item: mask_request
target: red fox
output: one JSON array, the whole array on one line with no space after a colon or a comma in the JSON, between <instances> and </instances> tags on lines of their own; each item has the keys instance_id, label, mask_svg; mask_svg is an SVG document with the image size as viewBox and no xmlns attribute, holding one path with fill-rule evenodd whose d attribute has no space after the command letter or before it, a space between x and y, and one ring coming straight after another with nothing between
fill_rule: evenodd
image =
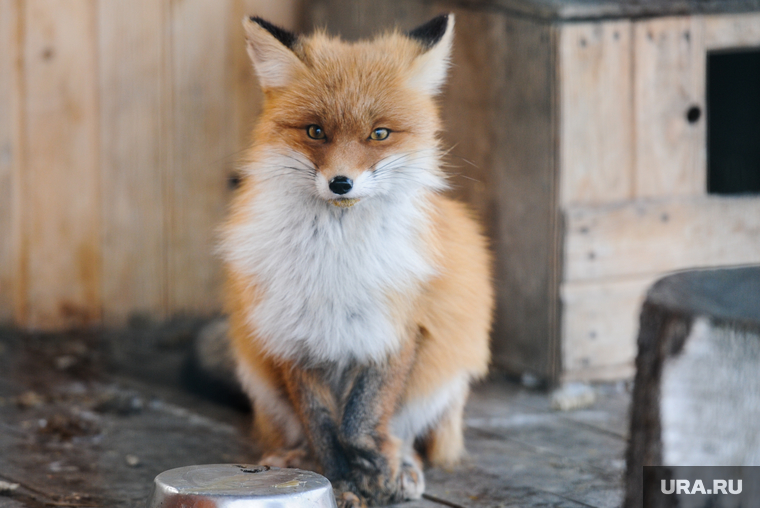
<instances>
[{"instance_id":1,"label":"red fox","mask_svg":"<svg viewBox=\"0 0 760 508\"><path fill-rule=\"evenodd\" d=\"M264 464L295 467L312 464L332 481L340 507L393 503L421 497L424 489L422 458L434 465L453 465L463 454L463 410L470 383L486 374L490 358L489 337L494 299L486 240L464 206L442 194L448 185L441 164L440 118L435 99L446 78L453 36L454 15L442 15L407 33L392 32L367 41L348 43L320 32L300 37L256 17L244 20L248 51L264 94L263 108L223 233L222 249L226 270L226 304L230 319L230 338L239 378L254 406L254 436L265 449Z\"/></svg>"}]
</instances>

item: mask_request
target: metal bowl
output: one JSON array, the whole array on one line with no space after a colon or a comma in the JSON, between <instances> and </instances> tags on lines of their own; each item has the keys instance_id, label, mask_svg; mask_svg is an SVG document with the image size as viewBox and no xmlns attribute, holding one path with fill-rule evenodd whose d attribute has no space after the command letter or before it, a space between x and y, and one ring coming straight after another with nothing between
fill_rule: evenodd
<instances>
[{"instance_id":1,"label":"metal bowl","mask_svg":"<svg viewBox=\"0 0 760 508\"><path fill-rule=\"evenodd\" d=\"M325 477L312 472L295 469L285 469L263 466L228 464L214 464L183 467L166 471L155 477L153 492L147 506L151 508L263 508L296 507L337 508L331 485Z\"/></svg>"}]
</instances>

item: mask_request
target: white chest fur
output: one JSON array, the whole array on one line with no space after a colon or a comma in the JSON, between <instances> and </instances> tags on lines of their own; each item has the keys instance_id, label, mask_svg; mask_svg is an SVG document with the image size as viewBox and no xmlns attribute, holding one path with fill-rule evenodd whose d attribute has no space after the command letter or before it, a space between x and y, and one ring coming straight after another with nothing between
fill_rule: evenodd
<instances>
[{"instance_id":1,"label":"white chest fur","mask_svg":"<svg viewBox=\"0 0 760 508\"><path fill-rule=\"evenodd\" d=\"M342 209L329 204L318 198L306 197L299 193L286 194L263 188L245 212L246 220L228 231L224 243L225 256L232 268L254 279L261 299L248 310L248 321L271 354L288 359L306 356L316 361L379 360L396 349L400 343L397 323L392 321L389 295L413 294L434 272L423 240L428 218L419 200L411 196L392 197L382 196L367 199L350 208Z\"/></svg>"}]
</instances>

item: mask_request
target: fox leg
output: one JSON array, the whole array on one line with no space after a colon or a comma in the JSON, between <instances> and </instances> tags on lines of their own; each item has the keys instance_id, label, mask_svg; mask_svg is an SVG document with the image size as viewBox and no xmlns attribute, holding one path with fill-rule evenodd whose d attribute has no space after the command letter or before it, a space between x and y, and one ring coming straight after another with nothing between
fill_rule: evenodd
<instances>
[{"instance_id":1,"label":"fox leg","mask_svg":"<svg viewBox=\"0 0 760 508\"><path fill-rule=\"evenodd\" d=\"M425 483L423 471L423 463L419 455L414 449L413 443L404 443L401 462L400 483L401 488L404 499L420 499L425 489Z\"/></svg>"},{"instance_id":2,"label":"fox leg","mask_svg":"<svg viewBox=\"0 0 760 508\"><path fill-rule=\"evenodd\" d=\"M322 468L322 472L330 479L342 478L347 474L348 466L339 443L338 434L338 412L336 400L329 387L321 371L314 369L302 369L298 367L288 368L288 375L284 378L289 397L299 418L310 445Z\"/></svg>"},{"instance_id":3,"label":"fox leg","mask_svg":"<svg viewBox=\"0 0 760 508\"><path fill-rule=\"evenodd\" d=\"M356 366L344 375L341 384L347 388L337 398L326 380L325 369L290 369L286 382L289 393L314 452L322 464L324 474L332 481L340 507L362 506L366 504L390 504L421 495L422 471L418 464L402 460L403 453L401 441L390 434L389 423L401 393L414 356L414 344L411 340L409 345L384 363Z\"/></svg>"},{"instance_id":4,"label":"fox leg","mask_svg":"<svg viewBox=\"0 0 760 508\"><path fill-rule=\"evenodd\" d=\"M456 465L465 453L463 431L463 413L470 386L466 385L459 392L454 394L449 405L437 423L430 431L425 443L425 453L429 462L434 466L449 467Z\"/></svg>"},{"instance_id":5,"label":"fox leg","mask_svg":"<svg viewBox=\"0 0 760 508\"><path fill-rule=\"evenodd\" d=\"M252 433L255 441L261 448L262 456L259 460L260 463L277 467L295 467L314 470L314 464L309 452L307 443L299 420L288 397L278 371L273 365L268 365L263 358L256 358L256 361L239 362L237 368L239 380L251 400L253 409L253 422Z\"/></svg>"},{"instance_id":6,"label":"fox leg","mask_svg":"<svg viewBox=\"0 0 760 508\"><path fill-rule=\"evenodd\" d=\"M358 369L350 391L345 399L339 437L350 467L349 476L350 483L372 504L388 504L421 497L424 486L424 478L418 461L414 460L412 450L407 451L403 442L390 432L390 423L408 372L407 360L414 354L405 355L407 359L401 359L384 366L365 366Z\"/></svg>"},{"instance_id":7,"label":"fox leg","mask_svg":"<svg viewBox=\"0 0 760 508\"><path fill-rule=\"evenodd\" d=\"M426 390L422 392L423 383L411 384L414 378L410 379L405 398L393 418L392 425L395 433L407 443L420 443L426 460L433 465L446 467L456 464L464 453L463 424L463 411L469 390L469 373L460 371L444 380L438 378L436 384L429 383ZM416 368L420 368L419 362Z\"/></svg>"}]
</instances>

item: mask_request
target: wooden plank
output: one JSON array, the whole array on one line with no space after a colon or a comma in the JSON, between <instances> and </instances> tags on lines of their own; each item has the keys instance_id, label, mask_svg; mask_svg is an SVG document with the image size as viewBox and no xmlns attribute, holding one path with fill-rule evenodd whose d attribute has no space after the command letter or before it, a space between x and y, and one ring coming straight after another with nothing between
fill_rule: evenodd
<instances>
[{"instance_id":1,"label":"wooden plank","mask_svg":"<svg viewBox=\"0 0 760 508\"><path fill-rule=\"evenodd\" d=\"M162 116L167 113L162 95L164 65L166 49L163 44L166 8L163 3L147 0L101 0L98 5L101 144L103 275L103 319L106 324L121 324L132 314L137 313L155 317L164 316L166 276L163 171L162 163L166 141Z\"/></svg>"},{"instance_id":2,"label":"wooden plank","mask_svg":"<svg viewBox=\"0 0 760 508\"><path fill-rule=\"evenodd\" d=\"M601 278L653 274L693 267L712 267L741 264L760 263L760 197L732 197L701 196L689 198L629 203L603 207L571 207L566 211L565 266L565 281L597 280Z\"/></svg>"},{"instance_id":3,"label":"wooden plank","mask_svg":"<svg viewBox=\"0 0 760 508\"><path fill-rule=\"evenodd\" d=\"M675 17L634 22L635 70L634 82L635 122L635 193L636 197L654 197L704 194L706 190L705 59L701 17ZM691 107L699 108L700 118L692 123L687 118L687 113Z\"/></svg>"},{"instance_id":4,"label":"wooden plank","mask_svg":"<svg viewBox=\"0 0 760 508\"><path fill-rule=\"evenodd\" d=\"M10 322L13 318L14 298L14 285L18 271L14 241L16 237L14 202L18 188L16 180L19 174L20 156L20 77L19 73L20 29L19 2L15 0L0 0L0 47L4 48L0 53L0 323Z\"/></svg>"},{"instance_id":5,"label":"wooden plank","mask_svg":"<svg viewBox=\"0 0 760 508\"><path fill-rule=\"evenodd\" d=\"M648 287L658 278L652 275L629 279L563 283L561 290L563 314L562 326L563 381L594 381L631 378L633 374L636 351L636 334L638 330L638 315Z\"/></svg>"},{"instance_id":6,"label":"wooden plank","mask_svg":"<svg viewBox=\"0 0 760 508\"><path fill-rule=\"evenodd\" d=\"M486 3L489 7L524 17L532 17L548 21L597 20L629 18L648 18L662 16L684 15L685 14L746 12L759 10L755 0L662 0L648 1L609 0L493 0ZM459 4L477 8L483 5L483 0L460 0Z\"/></svg>"},{"instance_id":7,"label":"wooden plank","mask_svg":"<svg viewBox=\"0 0 760 508\"><path fill-rule=\"evenodd\" d=\"M237 137L235 148L235 153L230 155L228 159L232 166L230 178L237 176L238 162L244 151L251 143L251 133L262 106L263 94L255 76L253 68L246 49L244 30L242 24L242 19L247 16L257 15L277 25L290 30L295 30L295 9L291 0L284 2L268 3L269 8L260 0L236 0L233 5L229 33L234 75L234 94L233 98L234 104L232 108L234 127ZM282 5L283 9L278 8Z\"/></svg>"},{"instance_id":8,"label":"wooden plank","mask_svg":"<svg viewBox=\"0 0 760 508\"><path fill-rule=\"evenodd\" d=\"M704 44L707 51L747 47L760 47L760 13L756 13L717 15L712 15L703 17L704 31Z\"/></svg>"},{"instance_id":9,"label":"wooden plank","mask_svg":"<svg viewBox=\"0 0 760 508\"><path fill-rule=\"evenodd\" d=\"M425 2L404 0L387 0L380 2L369 0L313 0L304 4L309 24L315 27L326 27L331 34L339 35L345 39L352 40L369 37L374 34L396 27L407 30L424 22L430 17L430 7ZM443 10L436 10L434 14L451 10L450 4Z\"/></svg>"},{"instance_id":10,"label":"wooden plank","mask_svg":"<svg viewBox=\"0 0 760 508\"><path fill-rule=\"evenodd\" d=\"M94 0L29 0L24 3L25 37L24 41L25 119L24 217L22 230L28 247L23 262L28 264L28 278L23 297L29 309L22 324L35 328L57 328L97 323L100 315L100 213L98 143L98 117L96 12Z\"/></svg>"},{"instance_id":11,"label":"wooden plank","mask_svg":"<svg viewBox=\"0 0 760 508\"><path fill-rule=\"evenodd\" d=\"M540 506L616 508L620 506L622 491L616 485L625 463L621 459L625 445L624 440L592 428L576 424L556 413L537 413L518 406L513 408L511 420L521 423L494 426L486 429L467 429L468 454L476 460L465 462L458 474L442 483L440 470L426 471L426 481L431 487L428 492L454 502L459 506L477 507L483 506L536 507ZM566 474L570 471L581 473L577 476Z\"/></svg>"},{"instance_id":12,"label":"wooden plank","mask_svg":"<svg viewBox=\"0 0 760 508\"><path fill-rule=\"evenodd\" d=\"M497 90L501 86L496 76L504 71L504 63L501 59L507 39L505 22L497 17L462 9L454 11L456 22L451 67L442 102L442 112L445 146L453 147L448 162L453 166L447 170L452 176L450 180L455 196L469 204L479 217L492 241L492 249L497 260L493 265L497 291L497 310L495 316L497 323L510 302L499 291L504 279L502 273L509 269L501 266L500 260L505 252L503 246L498 240L498 194L496 162L497 155L493 148L495 132L494 125L494 110ZM501 330L508 325L506 320L496 325L492 347L493 351L506 351L497 355L508 357L510 346L502 340L503 334ZM493 73L485 75L480 71L484 68L492 69ZM527 359L522 357L518 363L532 363ZM510 365L513 371L518 371L517 365Z\"/></svg>"},{"instance_id":13,"label":"wooden plank","mask_svg":"<svg viewBox=\"0 0 760 508\"><path fill-rule=\"evenodd\" d=\"M454 195L469 205L484 225L489 236L495 237L496 215L498 199L495 183L493 142L493 105L496 83L495 79L485 79L481 69L497 65L491 52L486 50L485 45L501 40L503 25L491 17L465 11L454 11L456 17L455 38L453 46L452 65L442 103L443 134L444 146L452 148L446 161L449 165L446 169ZM432 11L438 12L435 5Z\"/></svg>"},{"instance_id":14,"label":"wooden plank","mask_svg":"<svg viewBox=\"0 0 760 508\"><path fill-rule=\"evenodd\" d=\"M494 16L487 13L474 14L490 17L495 26L487 38L473 33L471 41L478 41L477 49L490 55L489 73L478 72L493 99L486 121L491 128L490 147L493 153L489 170L493 172L495 218L493 246L496 260L495 277L497 304L493 346L494 363L503 369L517 373L530 372L542 379L555 380L559 373L559 269L557 160L556 31L554 27L526 20Z\"/></svg>"},{"instance_id":15,"label":"wooden plank","mask_svg":"<svg viewBox=\"0 0 760 508\"><path fill-rule=\"evenodd\" d=\"M237 134L236 151L225 159L233 168L237 166L243 151L251 145L251 132L262 105L263 96L246 50L244 30L241 21L246 16L257 15L276 25L295 32L300 32L301 11L299 2L295 0L282 0L275 2L264 0L236 0L232 6L231 24L228 29L230 49L232 53L234 82L234 102L232 109L234 129Z\"/></svg>"},{"instance_id":16,"label":"wooden plank","mask_svg":"<svg viewBox=\"0 0 760 508\"><path fill-rule=\"evenodd\" d=\"M562 204L595 204L625 200L632 196L633 182L633 117L631 61L631 21L595 23L563 24L559 33L560 127L560 198Z\"/></svg>"},{"instance_id":17,"label":"wooden plank","mask_svg":"<svg viewBox=\"0 0 760 508\"><path fill-rule=\"evenodd\" d=\"M165 200L168 208L168 313L189 313L205 315L218 311L220 307L219 289L221 276L220 263L214 253L217 227L222 222L228 197L227 176L233 169L232 156L237 150L238 135L234 130L232 100L235 75L232 65L233 60L228 33L230 25L240 23L239 19L230 19L234 11L230 0L211 2L203 0L186 0L171 3L173 110L173 125L171 129L172 158L168 174Z\"/></svg>"},{"instance_id":18,"label":"wooden plank","mask_svg":"<svg viewBox=\"0 0 760 508\"><path fill-rule=\"evenodd\" d=\"M543 379L555 379L559 372L558 280L556 155L555 47L556 31L552 26L481 11L458 9L454 59L449 84L443 102L446 141L455 147L451 162L463 177L452 177L456 195L471 205L485 221L495 259L494 272L497 300L492 347L495 366L516 374L529 372ZM435 4L433 10L441 11L446 4Z\"/></svg>"}]
</instances>

